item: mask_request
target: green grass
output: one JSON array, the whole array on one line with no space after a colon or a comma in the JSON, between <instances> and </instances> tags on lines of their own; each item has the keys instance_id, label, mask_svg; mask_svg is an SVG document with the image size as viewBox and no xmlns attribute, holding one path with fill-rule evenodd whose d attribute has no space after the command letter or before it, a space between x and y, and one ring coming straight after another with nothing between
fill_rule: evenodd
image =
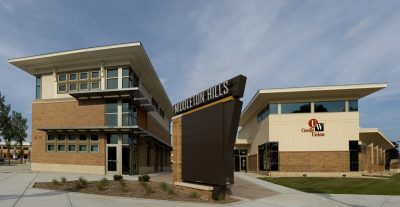
<instances>
[{"instance_id":1,"label":"green grass","mask_svg":"<svg viewBox=\"0 0 400 207\"><path fill-rule=\"evenodd\" d=\"M365 178L332 178L310 177L294 177L266 178L260 178L260 179L277 184L296 189L302 191L312 193L318 193L341 194L359 194L382 195L400 195L400 174L391 176L387 179Z\"/></svg>"}]
</instances>

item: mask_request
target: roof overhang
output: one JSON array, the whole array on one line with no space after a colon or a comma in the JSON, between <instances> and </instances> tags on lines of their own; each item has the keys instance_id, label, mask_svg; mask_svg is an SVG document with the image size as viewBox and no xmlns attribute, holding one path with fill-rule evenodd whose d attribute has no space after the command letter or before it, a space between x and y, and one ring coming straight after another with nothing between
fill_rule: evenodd
<instances>
[{"instance_id":1,"label":"roof overhang","mask_svg":"<svg viewBox=\"0 0 400 207\"><path fill-rule=\"evenodd\" d=\"M376 83L372 84L361 84L347 85L327 86L305 87L288 88L266 89L262 89L257 92L243 111L241 116L240 125L244 124L252 117L260 111L265 105L269 103L284 102L306 101L319 100L335 100L345 99L349 100L354 99L354 100L359 99L375 92L382 89L387 87L387 83Z\"/></svg>"},{"instance_id":2,"label":"roof overhang","mask_svg":"<svg viewBox=\"0 0 400 207\"><path fill-rule=\"evenodd\" d=\"M98 90L86 91L71 92L68 94L79 100L101 99L118 98L128 98L132 100L139 106L145 110L147 112L152 111L156 111L155 107L151 104L151 101L142 94L138 87L135 88L119 89Z\"/></svg>"},{"instance_id":3,"label":"roof overhang","mask_svg":"<svg viewBox=\"0 0 400 207\"><path fill-rule=\"evenodd\" d=\"M141 42L133 42L127 43L110 45L95 47L64 51L32 56L10 59L7 61L11 64L21 69L34 76L41 74L48 73L54 69L57 70L61 70L64 68L75 67L81 65L97 65L98 67L122 61L127 61L131 64L133 64L135 72L143 79L146 84L146 86L154 96L158 97L158 101L162 104L165 111L169 117L173 116L172 104L164 88L145 51Z\"/></svg>"},{"instance_id":4,"label":"roof overhang","mask_svg":"<svg viewBox=\"0 0 400 207\"><path fill-rule=\"evenodd\" d=\"M381 147L386 150L396 147L394 145L379 129L375 128L361 128L360 131L360 141L368 145L371 143L375 144L373 145L376 146Z\"/></svg>"},{"instance_id":5,"label":"roof overhang","mask_svg":"<svg viewBox=\"0 0 400 207\"><path fill-rule=\"evenodd\" d=\"M138 126L124 126L120 127L112 126L102 126L98 127L94 126L89 126L91 127L71 127L65 128L61 127L43 128L39 128L38 130L44 131L48 133L80 133L91 132L95 132L100 133L98 132L117 133L132 133L137 134L143 137L147 137L152 138L156 141L168 146L169 147L171 147L171 144L167 143L160 138L158 137Z\"/></svg>"}]
</instances>

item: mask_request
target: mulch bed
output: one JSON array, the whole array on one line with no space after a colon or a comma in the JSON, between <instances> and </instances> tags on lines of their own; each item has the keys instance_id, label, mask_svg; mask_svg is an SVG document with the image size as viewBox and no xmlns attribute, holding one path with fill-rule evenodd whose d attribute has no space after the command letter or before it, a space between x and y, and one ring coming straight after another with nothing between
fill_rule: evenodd
<instances>
[{"instance_id":1,"label":"mulch bed","mask_svg":"<svg viewBox=\"0 0 400 207\"><path fill-rule=\"evenodd\" d=\"M161 187L161 183L157 182L147 182L147 191L145 186L141 185L141 183L137 181L123 181L125 184L125 189L121 188L120 181L112 181L108 181L103 190L99 190L97 186L96 186L99 181L88 181L86 185L79 189L76 186L77 181L68 181L64 183L61 182L57 184L50 182L36 182L33 187L38 188L55 190L72 192L76 192L112 196L130 197L139 198L152 199L165 200L182 201L195 202L218 203L230 203L235 202L240 200L231 197L227 195L225 200L218 201L211 199L206 198L202 196L201 191L196 189L188 188L180 186L175 186L170 184L166 184L168 189L174 189L172 190L167 190ZM148 190L149 188L152 190Z\"/></svg>"}]
</instances>

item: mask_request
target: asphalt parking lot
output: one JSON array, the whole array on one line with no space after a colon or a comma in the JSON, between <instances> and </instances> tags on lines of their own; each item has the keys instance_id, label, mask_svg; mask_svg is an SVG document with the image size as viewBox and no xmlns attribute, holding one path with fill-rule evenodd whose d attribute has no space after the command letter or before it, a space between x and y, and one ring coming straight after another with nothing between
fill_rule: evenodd
<instances>
[{"instance_id":1,"label":"asphalt parking lot","mask_svg":"<svg viewBox=\"0 0 400 207\"><path fill-rule=\"evenodd\" d=\"M37 189L32 188L33 184L37 182L50 181L54 178L59 178L64 175L68 180L76 179L80 176L84 176L88 180L98 180L104 176L60 173L36 172L31 172L29 168L29 164L8 166L6 165L0 165L0 207L21 206L43 207L58 206L74 207L83 206L87 207L116 206L169 206L173 207L188 206L222 206L217 204L207 204L145 199L94 195ZM270 183L248 176L243 173L235 173L236 183L232 189L233 195L244 198L242 201L230 204L224 204L224 206L309 206L322 206L326 207L335 206L375 206L398 207L400 203L400 196L351 195L313 194L305 193ZM151 174L153 180L164 180L168 181L170 174ZM138 176L128 176L124 178L135 180Z\"/></svg>"}]
</instances>

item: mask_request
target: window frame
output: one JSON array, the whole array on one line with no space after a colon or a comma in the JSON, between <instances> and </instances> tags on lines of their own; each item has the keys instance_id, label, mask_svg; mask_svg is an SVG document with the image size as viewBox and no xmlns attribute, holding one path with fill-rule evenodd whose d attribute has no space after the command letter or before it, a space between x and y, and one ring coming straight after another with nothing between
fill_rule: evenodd
<instances>
[{"instance_id":1,"label":"window frame","mask_svg":"<svg viewBox=\"0 0 400 207\"><path fill-rule=\"evenodd\" d=\"M73 73L68 73L68 82L78 82L79 78L78 72L71 72ZM71 78L71 75L75 75L76 77L73 81Z\"/></svg>"},{"instance_id":2,"label":"window frame","mask_svg":"<svg viewBox=\"0 0 400 207\"><path fill-rule=\"evenodd\" d=\"M89 75L89 71L82 71L84 72L79 72L79 81L84 81L85 82L89 80L90 79ZM84 79L83 80L81 76L82 74L86 74L86 78Z\"/></svg>"},{"instance_id":3,"label":"window frame","mask_svg":"<svg viewBox=\"0 0 400 207\"><path fill-rule=\"evenodd\" d=\"M120 88L118 86L118 67L114 68L107 68L106 71L106 89L113 90L111 89L116 89ZM115 79L117 80L117 84L115 88L109 88L109 84L108 82L109 80L113 80ZM109 70L112 71L110 70L115 70L117 72L116 77L109 77L109 73L108 75Z\"/></svg>"}]
</instances>

